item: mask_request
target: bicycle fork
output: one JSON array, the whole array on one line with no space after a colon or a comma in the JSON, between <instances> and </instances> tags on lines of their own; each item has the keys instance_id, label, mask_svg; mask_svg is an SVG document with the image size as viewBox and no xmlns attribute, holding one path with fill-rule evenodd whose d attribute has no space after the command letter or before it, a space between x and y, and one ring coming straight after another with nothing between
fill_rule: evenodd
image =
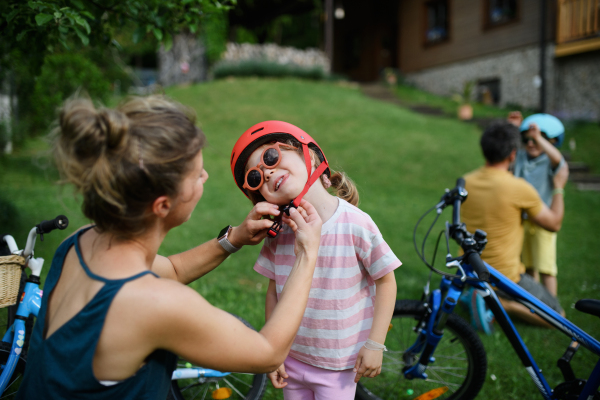
<instances>
[{"instance_id":1,"label":"bicycle fork","mask_svg":"<svg viewBox=\"0 0 600 400\"><path fill-rule=\"evenodd\" d=\"M405 363L410 364L416 355L420 353L419 361L414 364L404 367L404 376L408 379L427 379L426 369L429 364L435 362L434 352L443 335L443 331L450 314L452 314L462 290L460 290L451 285L448 285L446 295L442 303L442 293L440 289L437 289L432 292L427 305L428 311L423 318L427 320L426 325L422 319L419 323L420 334L415 344L408 349L405 353L404 358Z\"/></svg>"}]
</instances>

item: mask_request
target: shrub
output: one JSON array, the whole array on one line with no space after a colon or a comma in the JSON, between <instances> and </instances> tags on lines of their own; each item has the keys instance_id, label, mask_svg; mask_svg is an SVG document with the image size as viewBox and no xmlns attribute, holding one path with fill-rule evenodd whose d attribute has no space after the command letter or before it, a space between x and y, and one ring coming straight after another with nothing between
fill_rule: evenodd
<instances>
[{"instance_id":1,"label":"shrub","mask_svg":"<svg viewBox=\"0 0 600 400\"><path fill-rule=\"evenodd\" d=\"M14 231L19 224L19 214L17 209L14 204L4 198L0 197L0 235L7 234L14 234L13 230Z\"/></svg>"},{"instance_id":2,"label":"shrub","mask_svg":"<svg viewBox=\"0 0 600 400\"><path fill-rule=\"evenodd\" d=\"M98 67L89 60L78 54L55 54L46 57L40 76L36 80L32 104L34 109L33 124L35 129L45 130L56 117L56 110L65 100L79 89L85 90L92 99L107 102L110 92L110 83L106 80Z\"/></svg>"},{"instance_id":3,"label":"shrub","mask_svg":"<svg viewBox=\"0 0 600 400\"><path fill-rule=\"evenodd\" d=\"M0 158L4 153L4 149L7 144L11 139L9 134L8 123L7 121L0 119Z\"/></svg>"},{"instance_id":4,"label":"shrub","mask_svg":"<svg viewBox=\"0 0 600 400\"><path fill-rule=\"evenodd\" d=\"M238 62L221 62L214 66L213 72L215 79L224 78L230 76L246 77L250 76L265 77L295 77L316 80L322 80L328 77L325 71L320 67L305 68L294 64L280 64L275 62L264 60L247 60Z\"/></svg>"}]
</instances>

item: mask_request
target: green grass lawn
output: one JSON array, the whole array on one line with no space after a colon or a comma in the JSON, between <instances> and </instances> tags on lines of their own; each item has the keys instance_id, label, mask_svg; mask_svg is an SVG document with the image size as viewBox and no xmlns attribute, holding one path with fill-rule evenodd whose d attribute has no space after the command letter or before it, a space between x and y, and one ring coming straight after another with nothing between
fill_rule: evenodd
<instances>
[{"instance_id":1,"label":"green grass lawn","mask_svg":"<svg viewBox=\"0 0 600 400\"><path fill-rule=\"evenodd\" d=\"M403 108L365 97L359 89L332 83L322 83L289 79L233 79L182 88L170 88L166 94L197 110L199 124L208 137L209 145L204 151L205 166L210 176L205 186L205 192L190 221L170 232L160 250L163 255L179 252L213 238L224 225L240 223L252 206L235 185L228 162L233 144L247 128L263 120L278 119L298 125L316 139L326 154L334 170L343 169L356 181L361 197L360 208L370 214L403 265L397 270L398 298L418 298L429 272L416 255L412 242L412 231L419 216L436 203L445 189L453 186L457 177L480 166L483 162L478 145L480 130L475 124L460 122L454 118L424 116ZM12 156L0 158L0 197L11 200L17 207L20 226L13 232L22 245L29 228L39 221L63 213L71 219L68 231L47 235L43 243L38 241L36 254L50 261L54 250L63 238L86 222L79 209L79 200L73 197L68 187L61 191L54 185L57 175L41 152L47 147L42 140L33 140ZM600 224L600 194L596 192L580 192L569 184L566 189L566 216L558 239L559 297L569 319L591 333L600 336L600 319L574 311L573 305L578 298L599 298L600 276L595 258L599 255L596 238ZM218 269L190 285L214 305L242 316L259 329L264 323L264 302L267 280L251 270L259 252L259 246L245 248L227 259ZM497 332L491 336L481 336L488 353L488 378L479 397L489 399L536 398L535 387L502 334ZM570 342L556 332L528 326L517 322L518 329L553 387L561 379L556 363ZM580 125L582 142L573 156L594 165L600 138L600 128L596 125ZM594 360L583 348L574 358L582 365L576 369L581 378L590 373ZM266 399L283 398L281 392L270 389ZM436 236L443 225L439 223L431 236ZM434 247L431 243L425 251L430 255ZM442 217L451 218L447 211Z\"/></svg>"}]
</instances>

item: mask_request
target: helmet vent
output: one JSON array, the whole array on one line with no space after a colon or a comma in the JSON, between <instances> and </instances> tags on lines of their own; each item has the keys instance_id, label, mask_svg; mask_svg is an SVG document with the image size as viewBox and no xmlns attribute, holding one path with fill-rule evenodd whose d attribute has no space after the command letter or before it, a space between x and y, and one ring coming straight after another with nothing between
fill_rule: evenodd
<instances>
[{"instance_id":1,"label":"helmet vent","mask_svg":"<svg viewBox=\"0 0 600 400\"><path fill-rule=\"evenodd\" d=\"M258 132L264 129L264 127L262 127L258 129L251 133L251 135L253 135Z\"/></svg>"},{"instance_id":2,"label":"helmet vent","mask_svg":"<svg viewBox=\"0 0 600 400\"><path fill-rule=\"evenodd\" d=\"M235 156L235 152L233 152L231 157L230 164L232 163Z\"/></svg>"}]
</instances>

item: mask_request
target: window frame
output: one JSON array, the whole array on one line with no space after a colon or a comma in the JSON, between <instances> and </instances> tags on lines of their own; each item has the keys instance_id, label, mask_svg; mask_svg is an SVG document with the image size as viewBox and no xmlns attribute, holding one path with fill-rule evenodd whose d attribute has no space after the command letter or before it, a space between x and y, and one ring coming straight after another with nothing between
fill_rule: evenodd
<instances>
[{"instance_id":1,"label":"window frame","mask_svg":"<svg viewBox=\"0 0 600 400\"><path fill-rule=\"evenodd\" d=\"M515 0L515 13L513 18L503 21L497 23L493 23L490 18L490 0L482 0L482 30L486 31L512 24L519 22L521 18L521 0Z\"/></svg>"},{"instance_id":2,"label":"window frame","mask_svg":"<svg viewBox=\"0 0 600 400\"><path fill-rule=\"evenodd\" d=\"M451 37L450 33L451 29L451 0L428 0L423 3L422 12L423 13L421 39L422 37L422 45L424 48L428 48L436 46L450 42ZM436 3L445 3L446 7L446 33L445 37L439 40L434 41L430 41L427 39L428 23L428 6Z\"/></svg>"}]
</instances>

